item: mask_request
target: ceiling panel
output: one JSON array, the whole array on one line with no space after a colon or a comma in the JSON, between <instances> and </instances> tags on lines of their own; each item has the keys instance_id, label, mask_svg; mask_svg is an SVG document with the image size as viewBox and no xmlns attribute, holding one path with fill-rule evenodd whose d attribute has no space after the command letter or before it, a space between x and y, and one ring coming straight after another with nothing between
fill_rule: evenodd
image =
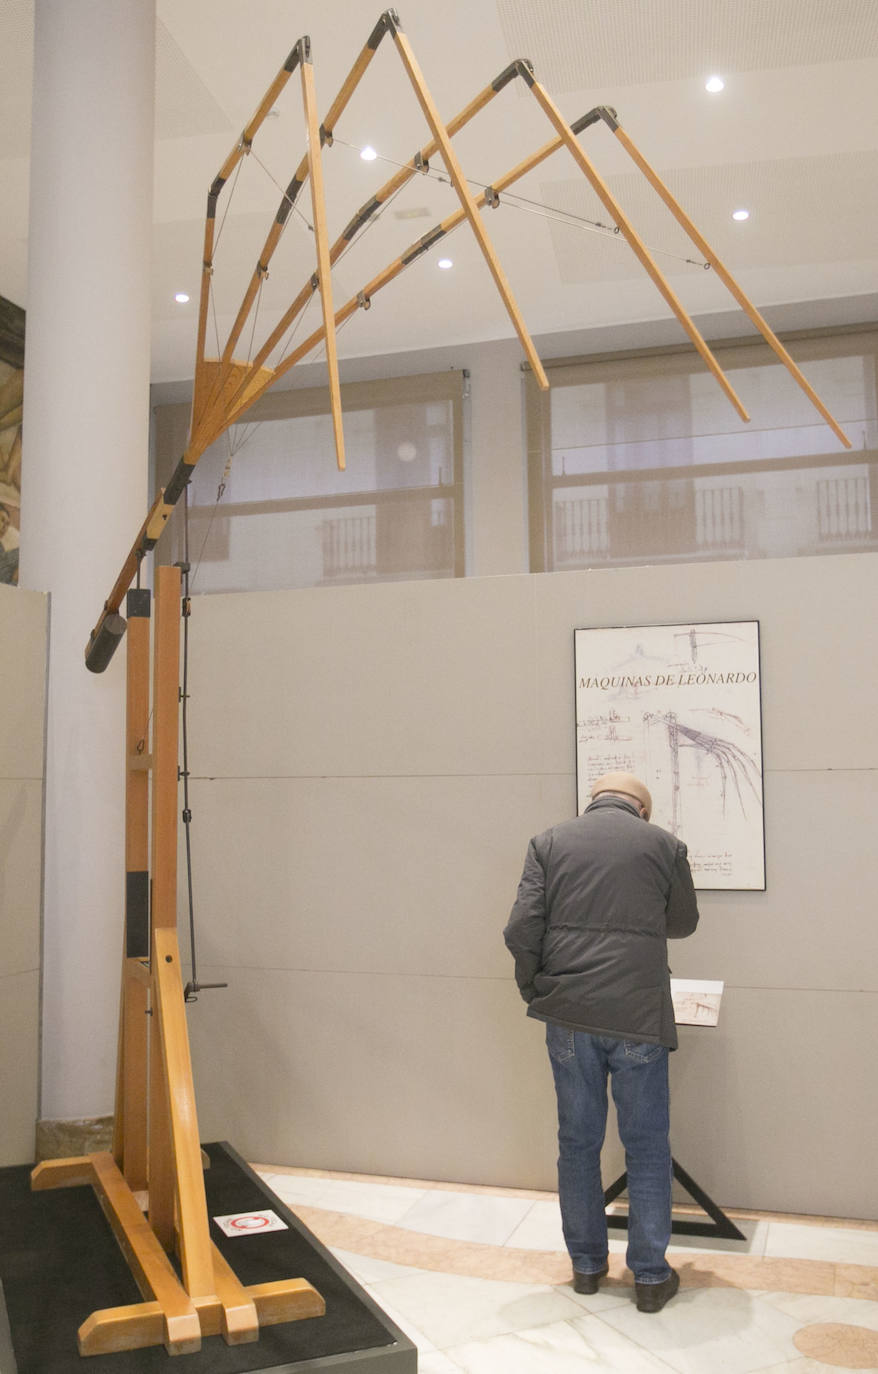
<instances>
[{"instance_id":1,"label":"ceiling panel","mask_svg":"<svg viewBox=\"0 0 878 1374\"><path fill-rule=\"evenodd\" d=\"M576 0L497 0L498 13L511 56L531 58L539 81L557 93L580 89L683 79L696 76L814 64L878 56L878 29L875 0L737 0L716 5L703 0Z\"/></svg>"}]
</instances>

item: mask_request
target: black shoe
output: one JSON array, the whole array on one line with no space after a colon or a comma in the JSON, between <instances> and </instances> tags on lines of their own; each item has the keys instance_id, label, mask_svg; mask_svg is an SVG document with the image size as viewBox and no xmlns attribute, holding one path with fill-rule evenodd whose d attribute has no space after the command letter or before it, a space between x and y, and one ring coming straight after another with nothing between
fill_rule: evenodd
<instances>
[{"instance_id":1,"label":"black shoe","mask_svg":"<svg viewBox=\"0 0 878 1374\"><path fill-rule=\"evenodd\" d=\"M679 1274L672 1269L669 1276L666 1280L653 1284L635 1283L637 1311L652 1313L659 1312L676 1294L680 1285Z\"/></svg>"},{"instance_id":2,"label":"black shoe","mask_svg":"<svg viewBox=\"0 0 878 1374\"><path fill-rule=\"evenodd\" d=\"M599 1280L608 1274L608 1263L600 1270L588 1273L573 1271L573 1283L574 1291L580 1294L594 1294L598 1291Z\"/></svg>"}]
</instances>

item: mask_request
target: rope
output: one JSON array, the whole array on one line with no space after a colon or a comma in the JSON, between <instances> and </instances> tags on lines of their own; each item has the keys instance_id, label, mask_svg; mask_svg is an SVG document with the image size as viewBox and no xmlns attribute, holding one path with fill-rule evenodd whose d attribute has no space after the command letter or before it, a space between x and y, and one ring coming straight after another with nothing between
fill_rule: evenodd
<instances>
[{"instance_id":1,"label":"rope","mask_svg":"<svg viewBox=\"0 0 878 1374\"><path fill-rule=\"evenodd\" d=\"M507 190L499 194L501 203L508 203L512 208L536 214L548 220L625 241L617 226L607 225L544 203L532 200ZM651 253L705 269L710 268L708 263L679 255L668 250L649 248ZM423 174L440 184L453 185L449 177L440 172L429 169ZM383 154L377 154L377 159L399 169L409 167L411 162L399 162ZM491 183L466 177L467 185L480 192ZM360 154L362 150L334 135L334 142ZM395 194L387 204L393 201Z\"/></svg>"}]
</instances>

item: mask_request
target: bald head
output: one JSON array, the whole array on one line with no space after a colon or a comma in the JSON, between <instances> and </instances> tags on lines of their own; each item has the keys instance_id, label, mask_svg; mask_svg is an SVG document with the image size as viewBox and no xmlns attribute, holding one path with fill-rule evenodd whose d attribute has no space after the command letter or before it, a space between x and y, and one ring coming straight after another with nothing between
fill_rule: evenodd
<instances>
[{"instance_id":1,"label":"bald head","mask_svg":"<svg viewBox=\"0 0 878 1374\"><path fill-rule=\"evenodd\" d=\"M620 771L606 773L597 779L592 786L591 793L592 800L605 793L611 793L639 803L643 810L644 819L649 820L652 812L652 800L651 795L645 784L632 774Z\"/></svg>"}]
</instances>

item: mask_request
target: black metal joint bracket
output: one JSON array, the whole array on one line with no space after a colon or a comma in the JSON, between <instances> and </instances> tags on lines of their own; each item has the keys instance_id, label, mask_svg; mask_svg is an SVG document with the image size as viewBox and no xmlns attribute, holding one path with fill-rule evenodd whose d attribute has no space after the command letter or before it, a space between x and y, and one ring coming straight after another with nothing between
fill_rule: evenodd
<instances>
[{"instance_id":1,"label":"black metal joint bracket","mask_svg":"<svg viewBox=\"0 0 878 1374\"><path fill-rule=\"evenodd\" d=\"M513 80L520 77L526 80L528 85L533 85L534 73L533 65L529 59L515 59L492 83L492 88L496 94Z\"/></svg>"},{"instance_id":2,"label":"black metal joint bracket","mask_svg":"<svg viewBox=\"0 0 878 1374\"><path fill-rule=\"evenodd\" d=\"M311 63L311 47L309 35L303 35L298 41L288 56L283 69L288 72L292 73L300 62L305 63Z\"/></svg>"},{"instance_id":3,"label":"black metal joint bracket","mask_svg":"<svg viewBox=\"0 0 878 1374\"><path fill-rule=\"evenodd\" d=\"M594 108L571 125L572 132L576 135L600 120L604 121L613 132L619 127L617 112L612 107L604 106L599 106Z\"/></svg>"},{"instance_id":4,"label":"black metal joint bracket","mask_svg":"<svg viewBox=\"0 0 878 1374\"><path fill-rule=\"evenodd\" d=\"M441 238L445 235L446 231L440 224L419 240L403 255L401 260L404 266L407 266L430 248Z\"/></svg>"},{"instance_id":5,"label":"black metal joint bracket","mask_svg":"<svg viewBox=\"0 0 878 1374\"><path fill-rule=\"evenodd\" d=\"M165 505L171 506L175 505L183 491L190 481L193 469L193 465L185 463L181 458L164 492L163 499Z\"/></svg>"},{"instance_id":6,"label":"black metal joint bracket","mask_svg":"<svg viewBox=\"0 0 878 1374\"><path fill-rule=\"evenodd\" d=\"M356 234L378 209L382 203L378 198L374 198L362 207L344 230L342 236L346 242L350 242Z\"/></svg>"},{"instance_id":7,"label":"black metal joint bracket","mask_svg":"<svg viewBox=\"0 0 878 1374\"><path fill-rule=\"evenodd\" d=\"M374 51L378 46L385 33L394 33L403 30L397 12L393 9L387 9L380 17L367 42L367 47Z\"/></svg>"}]
</instances>

